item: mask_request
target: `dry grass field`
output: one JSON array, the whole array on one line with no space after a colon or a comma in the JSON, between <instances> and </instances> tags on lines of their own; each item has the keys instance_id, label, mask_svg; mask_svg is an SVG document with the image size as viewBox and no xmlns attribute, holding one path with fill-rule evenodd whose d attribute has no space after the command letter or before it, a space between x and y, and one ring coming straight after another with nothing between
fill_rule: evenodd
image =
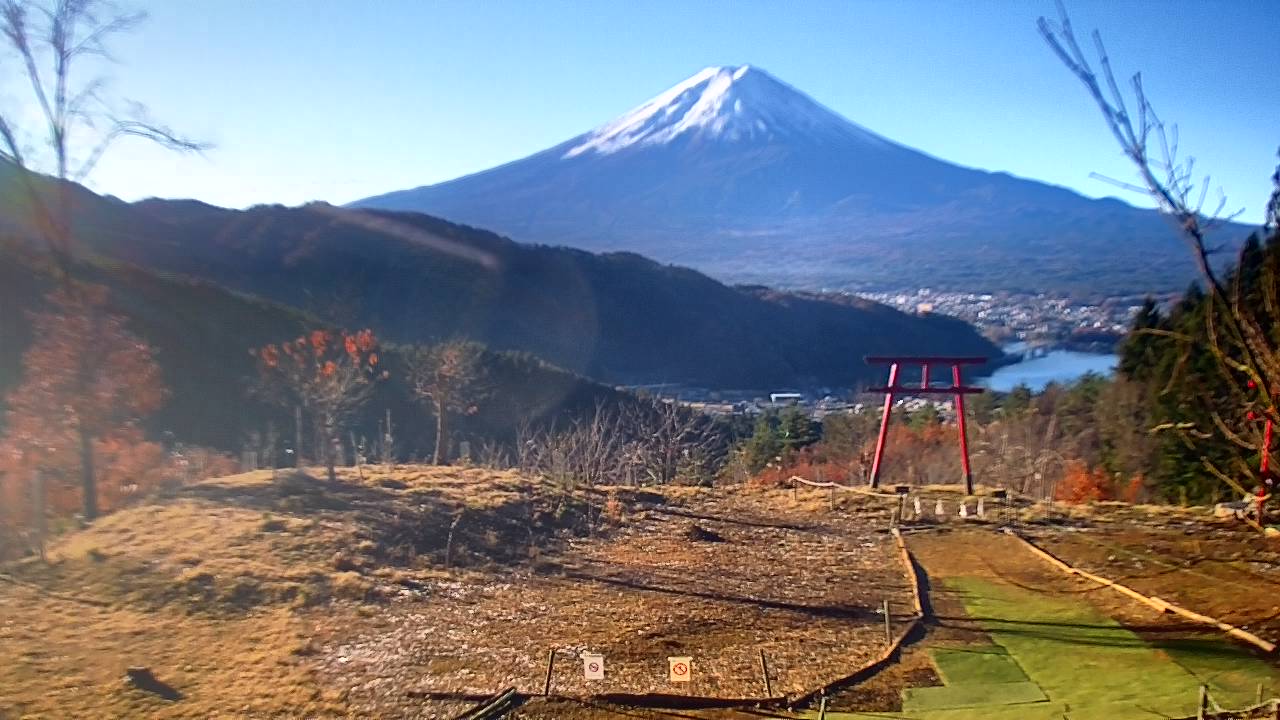
<instances>
[{"instance_id":1,"label":"dry grass field","mask_svg":"<svg viewBox=\"0 0 1280 720\"><path fill-rule=\"evenodd\" d=\"M888 509L860 498L843 500L833 512L824 494L794 500L787 492L669 488L656 492L611 487L568 492L509 473L477 469L402 466L341 471L335 484L310 474L262 471L203 482L121 511L56 541L46 562L30 559L6 566L0 587L0 656L10 660L0 679L0 717L191 718L450 717L467 705L456 697L492 693L508 686L540 693L549 649L557 652L552 692L563 694L672 692L665 673L668 655L694 656L694 681L680 692L720 697L763 697L759 652L767 654L773 694L797 693L845 676L878 652L884 641L880 603L888 598L895 614L909 614L908 587L886 530ZM606 681L584 682L578 653L586 649L606 655ZM129 667L146 667L157 682L141 687L124 679Z\"/></svg>"}]
</instances>

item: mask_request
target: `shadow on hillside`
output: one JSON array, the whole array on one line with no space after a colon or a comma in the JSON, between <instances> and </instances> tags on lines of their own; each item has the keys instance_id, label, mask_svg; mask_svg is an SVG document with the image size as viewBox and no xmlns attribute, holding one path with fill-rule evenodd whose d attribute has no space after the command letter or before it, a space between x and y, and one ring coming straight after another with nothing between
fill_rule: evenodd
<instances>
[{"instance_id":1,"label":"shadow on hillside","mask_svg":"<svg viewBox=\"0 0 1280 720\"><path fill-rule=\"evenodd\" d=\"M403 482L385 479L378 483L326 479L291 470L281 471L275 480L253 483L203 483L183 488L179 497L306 519L327 515L351 526L356 543L368 557L347 563L361 568L375 563L410 565L425 560L451 566L477 566L492 562L511 564L530 558L535 547L540 552L557 550L562 535L581 535L588 532L588 507L582 498L530 494L511 501L469 507L465 496L451 495L441 488L409 486Z\"/></svg>"},{"instance_id":2,"label":"shadow on hillside","mask_svg":"<svg viewBox=\"0 0 1280 720\"><path fill-rule=\"evenodd\" d=\"M683 588L664 587L634 580L598 575L574 571L567 571L564 576L571 579L594 582L636 590L703 599L792 612L818 617L858 620L866 620L880 617L878 611L870 608L844 606L812 605L694 590Z\"/></svg>"},{"instance_id":3,"label":"shadow on hillside","mask_svg":"<svg viewBox=\"0 0 1280 720\"><path fill-rule=\"evenodd\" d=\"M1098 647L1167 650L1224 658L1238 658L1246 651L1217 638L1186 637L1186 633L1202 633L1203 627L1171 624L1153 625L1126 625L1020 620L982 616L938 616L933 619L938 627L963 628L968 623L977 623L990 633L1036 639L1065 644Z\"/></svg>"},{"instance_id":4,"label":"shadow on hillside","mask_svg":"<svg viewBox=\"0 0 1280 720\"><path fill-rule=\"evenodd\" d=\"M218 504L242 507L256 510L286 513L306 513L318 511L345 511L363 508L387 508L396 500L396 492L367 484L336 481L311 476L300 471L281 471L275 479L268 482L249 484L222 484L215 482L205 482L185 487L180 492L180 497L200 499Z\"/></svg>"},{"instance_id":5,"label":"shadow on hillside","mask_svg":"<svg viewBox=\"0 0 1280 720\"><path fill-rule=\"evenodd\" d=\"M704 513L700 513L665 507L656 507L649 510L655 514L672 516L758 528L767 528L826 534L816 527L791 523L781 523L760 522Z\"/></svg>"},{"instance_id":6,"label":"shadow on hillside","mask_svg":"<svg viewBox=\"0 0 1280 720\"><path fill-rule=\"evenodd\" d=\"M942 619L935 616L931 600L933 588L931 580L925 569L912 554L907 553L918 580L920 599L923 617L932 624L940 624L935 621Z\"/></svg>"}]
</instances>

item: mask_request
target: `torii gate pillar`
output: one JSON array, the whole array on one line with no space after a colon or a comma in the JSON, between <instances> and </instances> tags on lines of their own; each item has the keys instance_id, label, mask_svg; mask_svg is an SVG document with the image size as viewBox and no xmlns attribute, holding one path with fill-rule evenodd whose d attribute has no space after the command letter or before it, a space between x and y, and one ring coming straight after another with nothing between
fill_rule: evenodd
<instances>
[{"instance_id":1,"label":"torii gate pillar","mask_svg":"<svg viewBox=\"0 0 1280 720\"><path fill-rule=\"evenodd\" d=\"M870 486L878 489L893 404L896 396L943 395L953 395L955 399L962 471L967 494L973 495L973 479L967 447L964 395L985 392L982 388L964 386L962 380L962 366L985 364L988 359L983 357L905 356L871 356L865 358L866 363L874 365L889 364L888 384L884 387L869 390L885 393L881 422L870 479ZM952 369L952 386L937 388L931 387L929 375L931 365L950 365ZM921 383L919 387L907 387L899 385L898 381L900 365L919 365L921 369Z\"/></svg>"}]
</instances>

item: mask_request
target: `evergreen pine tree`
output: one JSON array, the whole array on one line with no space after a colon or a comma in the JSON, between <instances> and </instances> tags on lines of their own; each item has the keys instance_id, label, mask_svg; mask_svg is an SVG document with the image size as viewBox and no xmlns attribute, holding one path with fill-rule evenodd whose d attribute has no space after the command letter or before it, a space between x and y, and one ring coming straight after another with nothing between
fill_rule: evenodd
<instances>
[{"instance_id":1,"label":"evergreen pine tree","mask_svg":"<svg viewBox=\"0 0 1280 720\"><path fill-rule=\"evenodd\" d=\"M778 435L784 449L793 451L813 443L818 439L816 426L798 407L792 404L781 413L779 421Z\"/></svg>"},{"instance_id":2,"label":"evergreen pine tree","mask_svg":"<svg viewBox=\"0 0 1280 720\"><path fill-rule=\"evenodd\" d=\"M763 413L757 420L751 436L744 445L744 458L749 470L753 473L759 472L769 463L779 456L782 451L783 447L776 424L776 418L768 413Z\"/></svg>"}]
</instances>

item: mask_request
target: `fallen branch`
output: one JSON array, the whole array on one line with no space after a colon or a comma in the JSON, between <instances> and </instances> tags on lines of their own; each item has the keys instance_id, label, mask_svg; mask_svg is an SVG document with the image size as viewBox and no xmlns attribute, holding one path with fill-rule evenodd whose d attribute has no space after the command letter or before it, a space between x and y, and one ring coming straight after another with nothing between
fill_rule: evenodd
<instances>
[{"instance_id":1,"label":"fallen branch","mask_svg":"<svg viewBox=\"0 0 1280 720\"><path fill-rule=\"evenodd\" d=\"M1004 532L1022 542L1024 546L1050 564L1067 574L1081 577L1114 590L1148 606L1160 613L1171 612L1198 623L1213 626L1230 636L1255 646L1267 653L1275 653L1276 645L1246 631L1211 617L1199 614L1168 602L1157 597L1148 596L1119 583L1071 566L1012 530L1005 527Z\"/></svg>"},{"instance_id":2,"label":"fallen branch","mask_svg":"<svg viewBox=\"0 0 1280 720\"><path fill-rule=\"evenodd\" d=\"M479 705L457 716L456 720L489 720L504 717L525 699L512 687L496 694L485 700Z\"/></svg>"}]
</instances>

